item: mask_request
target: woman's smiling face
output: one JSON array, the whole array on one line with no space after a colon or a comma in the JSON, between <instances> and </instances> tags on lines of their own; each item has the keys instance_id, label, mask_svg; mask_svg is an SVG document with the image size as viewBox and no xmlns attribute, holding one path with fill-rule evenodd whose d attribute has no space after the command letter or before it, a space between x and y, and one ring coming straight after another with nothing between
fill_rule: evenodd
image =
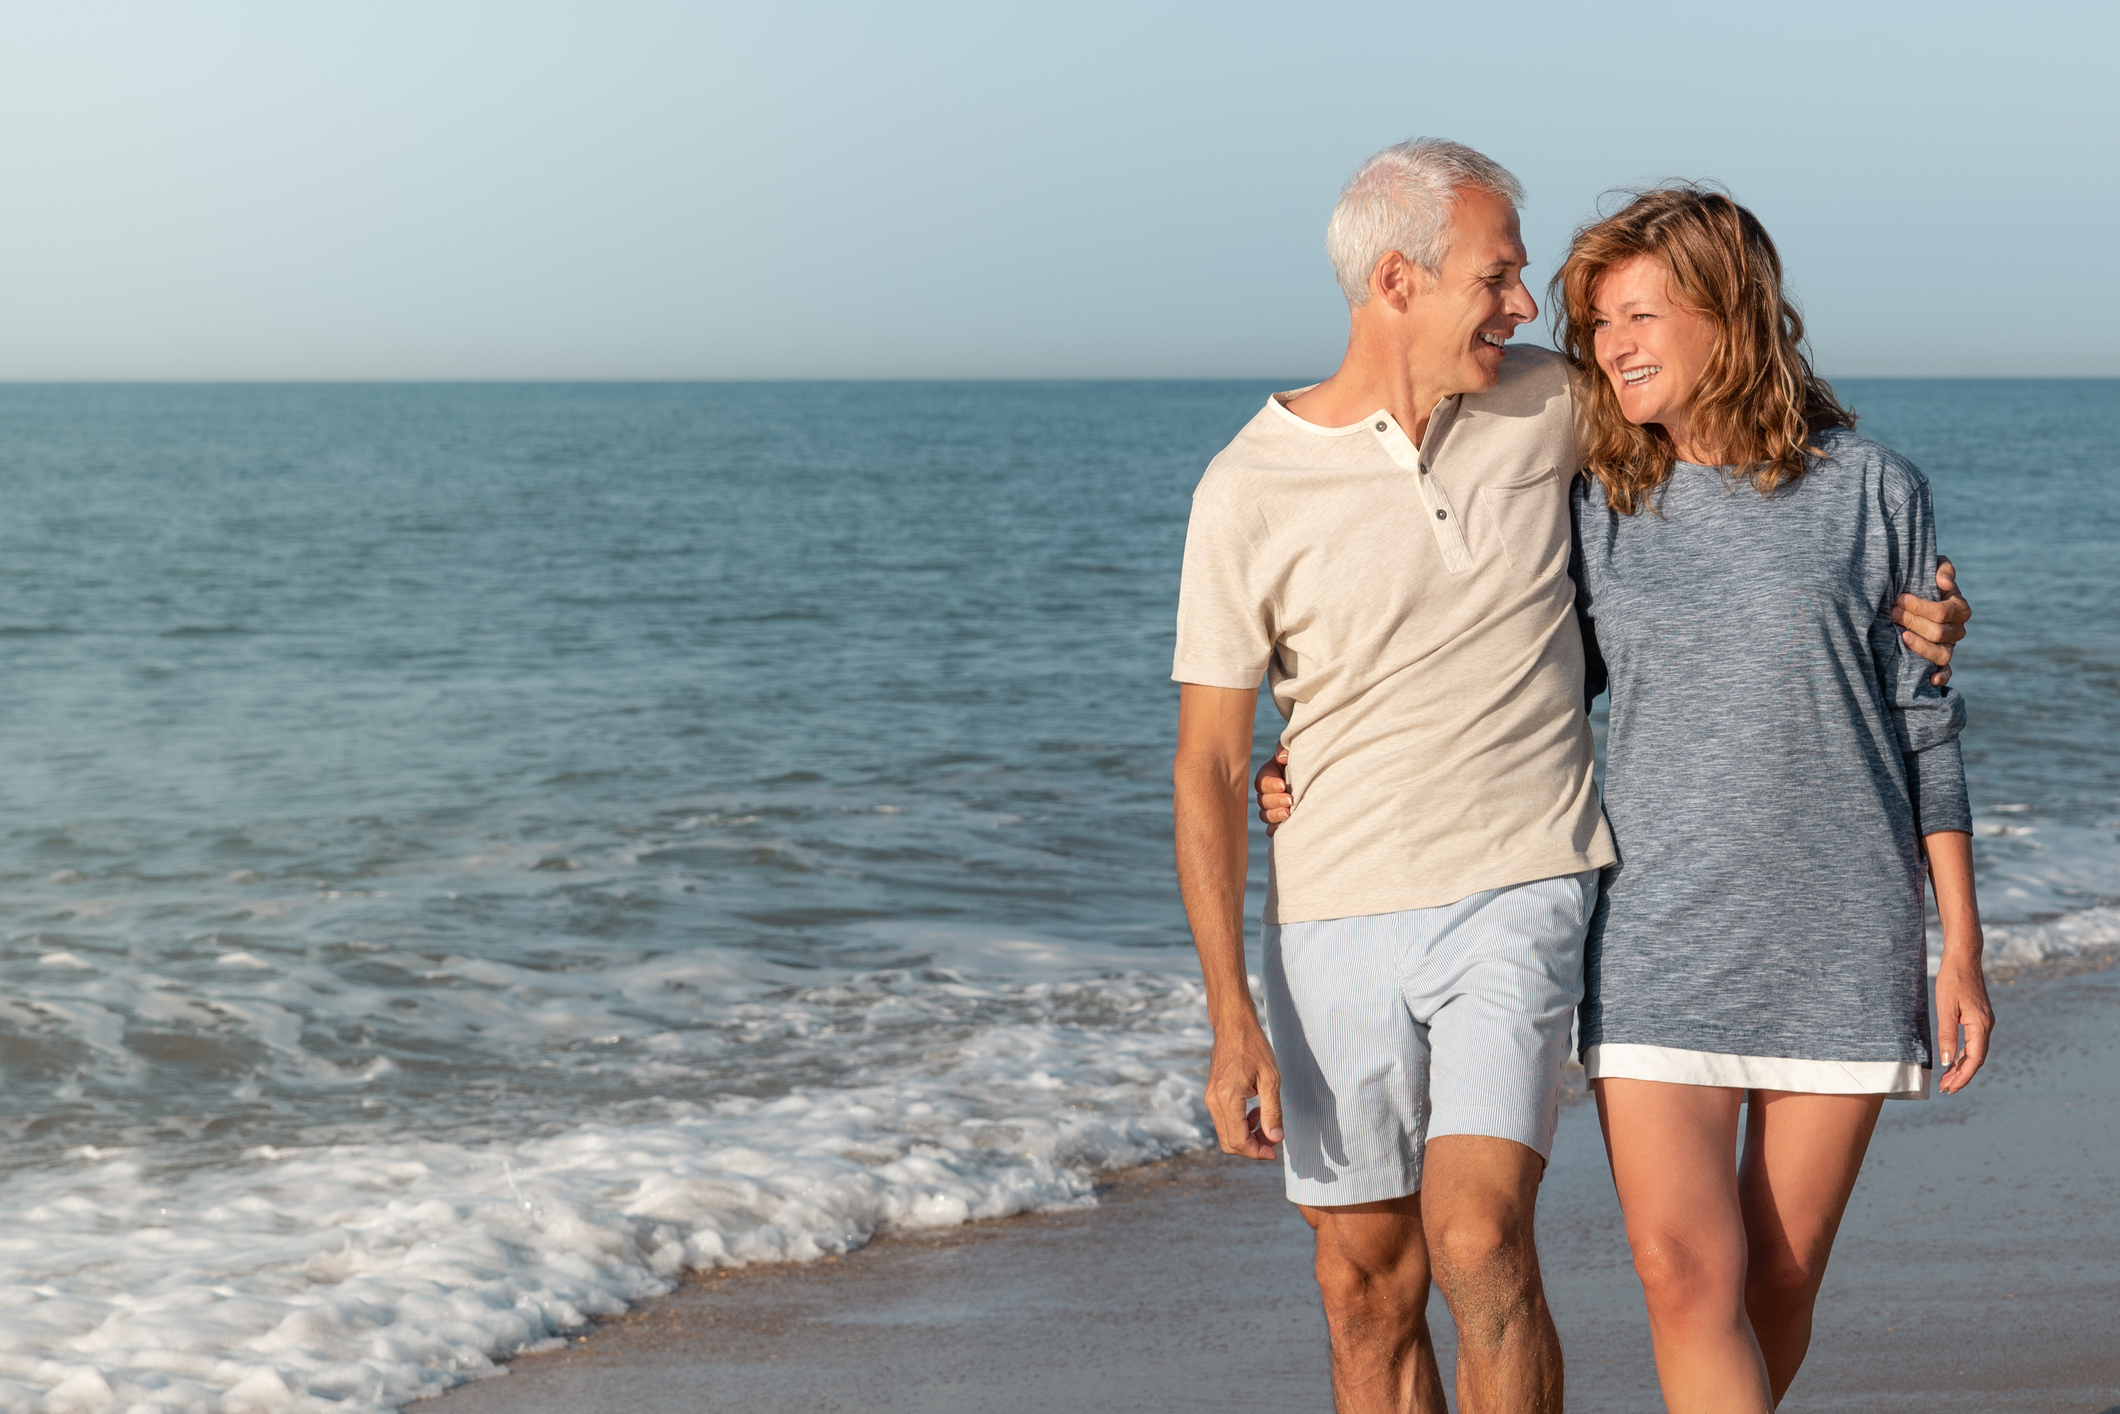
<instances>
[{"instance_id":1,"label":"woman's smiling face","mask_svg":"<svg viewBox=\"0 0 2120 1414\"><path fill-rule=\"evenodd\" d=\"M1714 348L1717 330L1712 318L1679 305L1671 296L1667 269L1657 258L1642 254L1613 266L1598 280L1592 292L1594 355L1611 383L1624 416L1636 425L1660 424L1671 437L1681 457L1696 461L1712 455L1712 450L1690 446L1690 413L1694 394Z\"/></svg>"}]
</instances>

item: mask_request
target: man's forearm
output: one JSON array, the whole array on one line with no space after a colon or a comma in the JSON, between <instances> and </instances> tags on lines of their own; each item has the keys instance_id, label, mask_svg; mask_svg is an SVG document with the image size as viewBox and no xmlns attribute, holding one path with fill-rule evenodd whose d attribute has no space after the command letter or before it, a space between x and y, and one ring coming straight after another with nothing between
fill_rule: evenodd
<instances>
[{"instance_id":1,"label":"man's forearm","mask_svg":"<svg viewBox=\"0 0 2120 1414\"><path fill-rule=\"evenodd\" d=\"M1181 761L1174 772L1174 815L1176 858L1181 895L1202 965L1211 1022L1219 1035L1228 1023L1257 1024L1245 960L1243 914L1248 855L1246 834L1249 791L1245 762Z\"/></svg>"}]
</instances>

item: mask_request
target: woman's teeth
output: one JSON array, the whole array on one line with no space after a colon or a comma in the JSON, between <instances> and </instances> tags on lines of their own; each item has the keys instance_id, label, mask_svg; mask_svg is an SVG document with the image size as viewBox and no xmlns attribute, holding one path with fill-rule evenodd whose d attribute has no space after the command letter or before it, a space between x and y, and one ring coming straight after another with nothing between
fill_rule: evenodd
<instances>
[{"instance_id":1,"label":"woman's teeth","mask_svg":"<svg viewBox=\"0 0 2120 1414\"><path fill-rule=\"evenodd\" d=\"M1628 370L1622 370L1622 376L1628 386L1637 386L1661 371L1660 365L1651 365Z\"/></svg>"},{"instance_id":2,"label":"woman's teeth","mask_svg":"<svg viewBox=\"0 0 2120 1414\"><path fill-rule=\"evenodd\" d=\"M1506 337L1487 333L1483 331L1478 331L1478 338L1489 345L1498 348L1504 348L1506 344Z\"/></svg>"}]
</instances>

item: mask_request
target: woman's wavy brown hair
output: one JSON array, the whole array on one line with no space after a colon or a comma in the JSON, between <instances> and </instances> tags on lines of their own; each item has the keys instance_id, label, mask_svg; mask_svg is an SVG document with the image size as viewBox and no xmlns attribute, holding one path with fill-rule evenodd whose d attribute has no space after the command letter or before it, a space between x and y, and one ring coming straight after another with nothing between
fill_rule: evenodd
<instances>
[{"instance_id":1,"label":"woman's wavy brown hair","mask_svg":"<svg viewBox=\"0 0 2120 1414\"><path fill-rule=\"evenodd\" d=\"M1666 268L1674 301L1713 320L1717 338L1693 397L1693 438L1765 495L1803 475L1809 457L1820 454L1810 439L1826 428L1855 426L1855 417L1810 366L1801 316L1782 290L1782 267L1775 247L1757 218L1722 192L1693 183L1677 183L1637 193L1620 212L1579 228L1548 296L1559 312L1558 344L1583 379L1591 426L1589 470L1601 480L1611 507L1623 514L1635 514L1671 473L1676 447L1661 425L1635 426L1621 413L1617 396L1594 355L1592 293L1606 271L1636 256L1653 256Z\"/></svg>"}]
</instances>

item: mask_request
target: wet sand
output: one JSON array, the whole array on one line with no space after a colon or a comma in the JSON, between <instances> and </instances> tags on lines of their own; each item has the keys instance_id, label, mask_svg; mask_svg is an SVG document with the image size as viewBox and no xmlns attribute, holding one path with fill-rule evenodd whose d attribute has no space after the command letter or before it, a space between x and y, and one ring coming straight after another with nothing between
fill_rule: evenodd
<instances>
[{"instance_id":1,"label":"wet sand","mask_svg":"<svg viewBox=\"0 0 2120 1414\"><path fill-rule=\"evenodd\" d=\"M502 1373L419 1406L439 1414L615 1414L891 1410L1012 1414L1111 1409L1175 1410L1330 1409L1323 1327L1309 1273L1309 1231L1280 1195L1278 1168L1202 1155L1113 1176L1095 1208L882 1240L841 1260L696 1277L672 1295L597 1327L564 1350L525 1356ZM2022 975L1995 988L2003 1052L1965 1096L1887 1105L1822 1294L1813 1351L1784 1411L1918 1411L1933 1414L2120 1414L2120 968ZM1578 1414L1659 1409L1645 1322L1591 1106L1568 1107L1541 1201L1540 1247L1568 1365L1569 1408ZM1439 1296L1430 1309L1447 1375L1452 1327Z\"/></svg>"}]
</instances>

